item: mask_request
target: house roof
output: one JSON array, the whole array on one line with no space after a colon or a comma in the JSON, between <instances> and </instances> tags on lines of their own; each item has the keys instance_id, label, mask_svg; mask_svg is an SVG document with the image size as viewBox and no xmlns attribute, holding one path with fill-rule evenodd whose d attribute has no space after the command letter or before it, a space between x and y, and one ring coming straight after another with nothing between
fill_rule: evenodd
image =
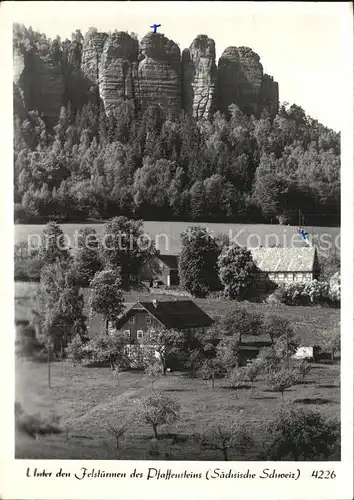
<instances>
[{"instance_id":1,"label":"house roof","mask_svg":"<svg viewBox=\"0 0 354 500\"><path fill-rule=\"evenodd\" d=\"M254 262L261 271L270 272L311 272L314 270L316 251L315 247L289 248L284 248L273 247L269 248L262 248L250 249Z\"/></svg>"},{"instance_id":2,"label":"house roof","mask_svg":"<svg viewBox=\"0 0 354 500\"><path fill-rule=\"evenodd\" d=\"M167 301L149 301L138 302L125 313L119 320L117 326L122 325L124 321L130 313L136 309L142 308L149 312L153 316L166 328L171 329L171 328L182 329L203 327L207 327L213 325L213 320L200 308L192 300L179 300Z\"/></svg>"},{"instance_id":3,"label":"house roof","mask_svg":"<svg viewBox=\"0 0 354 500\"><path fill-rule=\"evenodd\" d=\"M169 269L174 270L178 270L178 256L176 255L171 255L161 254L156 257L165 264Z\"/></svg>"}]
</instances>

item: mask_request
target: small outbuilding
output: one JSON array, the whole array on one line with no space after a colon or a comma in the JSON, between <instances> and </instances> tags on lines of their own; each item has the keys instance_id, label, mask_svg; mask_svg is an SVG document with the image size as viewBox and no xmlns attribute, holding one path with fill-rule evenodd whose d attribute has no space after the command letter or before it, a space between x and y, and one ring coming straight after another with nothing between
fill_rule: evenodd
<instances>
[{"instance_id":1,"label":"small outbuilding","mask_svg":"<svg viewBox=\"0 0 354 500\"><path fill-rule=\"evenodd\" d=\"M165 254L152 257L151 259L142 266L140 273L140 281L147 283L150 287L160 284L168 287L179 286L178 255L167 255Z\"/></svg>"}]
</instances>

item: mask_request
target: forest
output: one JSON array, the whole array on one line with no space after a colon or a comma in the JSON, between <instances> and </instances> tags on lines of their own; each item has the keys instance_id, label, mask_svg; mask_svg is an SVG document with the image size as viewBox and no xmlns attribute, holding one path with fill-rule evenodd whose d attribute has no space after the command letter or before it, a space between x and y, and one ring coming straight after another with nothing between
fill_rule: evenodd
<instances>
[{"instance_id":1,"label":"forest","mask_svg":"<svg viewBox=\"0 0 354 500\"><path fill-rule=\"evenodd\" d=\"M230 106L228 117L215 110L210 119L198 121L183 111L173 121L165 119L158 106L153 105L140 115L126 100L107 116L99 97L93 92L84 100L77 98L79 81L74 81L56 118L47 119L36 109L29 109L19 105L18 96L14 91L14 181L15 223L32 223L53 220L64 222L107 219L118 215L147 220L210 221L225 222L298 224L300 210L304 217L303 224L321 226L340 225L340 134L311 118L300 106L282 102L274 119L265 111L258 116L245 114L234 104ZM14 47L26 49L26 53L49 54L64 61L82 41L81 31L76 31L71 40L49 39L43 34L17 26L14 32Z\"/></svg>"}]
</instances>

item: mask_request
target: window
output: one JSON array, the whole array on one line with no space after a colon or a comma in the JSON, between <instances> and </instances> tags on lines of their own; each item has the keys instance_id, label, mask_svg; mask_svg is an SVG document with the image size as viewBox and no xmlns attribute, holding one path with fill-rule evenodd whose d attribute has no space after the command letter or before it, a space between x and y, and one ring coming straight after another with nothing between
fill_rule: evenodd
<instances>
[{"instance_id":1,"label":"window","mask_svg":"<svg viewBox=\"0 0 354 500\"><path fill-rule=\"evenodd\" d=\"M132 324L136 323L135 322L135 317L133 316L132 315L129 319L129 323Z\"/></svg>"},{"instance_id":2,"label":"window","mask_svg":"<svg viewBox=\"0 0 354 500\"><path fill-rule=\"evenodd\" d=\"M137 339L142 340L143 338L143 332L142 330L138 330L137 333Z\"/></svg>"},{"instance_id":3,"label":"window","mask_svg":"<svg viewBox=\"0 0 354 500\"><path fill-rule=\"evenodd\" d=\"M150 316L146 316L145 318L145 322L147 325L151 325L152 319Z\"/></svg>"},{"instance_id":4,"label":"window","mask_svg":"<svg viewBox=\"0 0 354 500\"><path fill-rule=\"evenodd\" d=\"M284 273L278 273L278 278L279 280L283 280L284 278Z\"/></svg>"},{"instance_id":5,"label":"window","mask_svg":"<svg viewBox=\"0 0 354 500\"><path fill-rule=\"evenodd\" d=\"M132 349L130 345L127 345L124 347L124 351L125 355L130 356L131 356L132 352Z\"/></svg>"},{"instance_id":6,"label":"window","mask_svg":"<svg viewBox=\"0 0 354 500\"><path fill-rule=\"evenodd\" d=\"M287 273L287 280L289 281L293 281L294 277L293 273Z\"/></svg>"},{"instance_id":7,"label":"window","mask_svg":"<svg viewBox=\"0 0 354 500\"><path fill-rule=\"evenodd\" d=\"M130 330L124 330L123 333L125 338L130 338Z\"/></svg>"}]
</instances>

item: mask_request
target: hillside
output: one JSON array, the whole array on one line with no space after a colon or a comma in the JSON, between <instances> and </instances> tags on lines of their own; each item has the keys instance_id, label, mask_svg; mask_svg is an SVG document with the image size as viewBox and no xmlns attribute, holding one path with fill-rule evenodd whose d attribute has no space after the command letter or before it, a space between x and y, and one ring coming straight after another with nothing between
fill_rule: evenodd
<instances>
[{"instance_id":1,"label":"hillside","mask_svg":"<svg viewBox=\"0 0 354 500\"><path fill-rule=\"evenodd\" d=\"M271 76L264 74L260 57L250 47L226 47L219 60L215 61L215 41L205 35L198 35L187 49L181 51L177 43L162 34L149 33L139 41L135 35L120 31L101 33L91 27L84 37L78 29L70 40L52 39L25 26L14 25L14 176L15 220L24 223L55 219L67 222L91 218L104 219L120 214L147 220L162 220L297 224L301 214L303 225L339 225L340 197L340 135L310 117L298 106L278 103L278 85Z\"/></svg>"}]
</instances>

